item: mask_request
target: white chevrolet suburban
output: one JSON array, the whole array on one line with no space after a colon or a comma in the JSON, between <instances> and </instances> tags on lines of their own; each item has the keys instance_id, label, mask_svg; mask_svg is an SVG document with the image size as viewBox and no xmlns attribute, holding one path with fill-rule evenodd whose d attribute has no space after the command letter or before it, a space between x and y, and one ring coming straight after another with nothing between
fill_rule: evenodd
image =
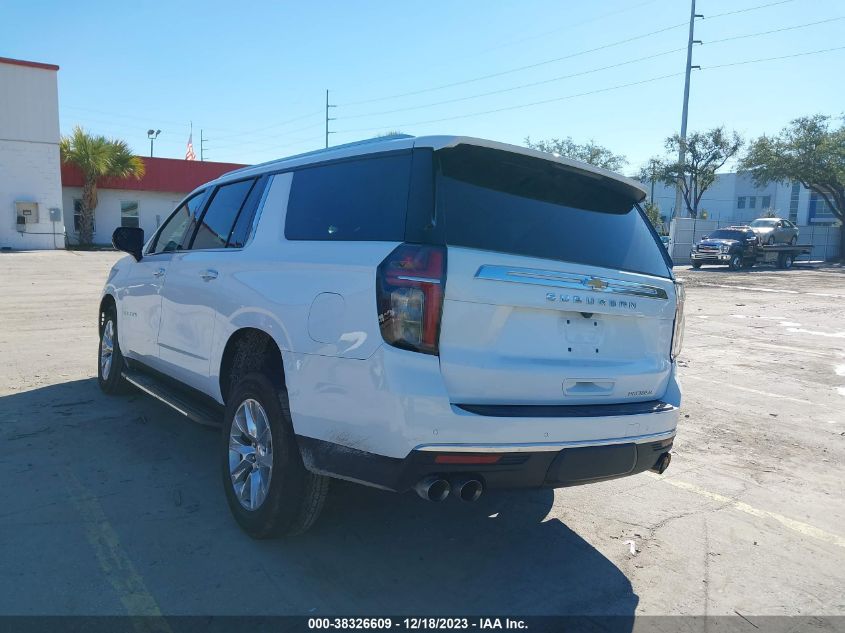
<instances>
[{"instance_id":1,"label":"white chevrolet suburban","mask_svg":"<svg viewBox=\"0 0 845 633\"><path fill-rule=\"evenodd\" d=\"M426 500L476 500L486 489L572 486L653 470L662 473L669 464L681 398L675 364L683 333L683 287L673 278L670 259L639 205L646 194L638 183L596 167L515 146L472 138L394 136L309 153L231 172L191 193L147 241L139 228L117 228L112 243L130 254L111 268L99 308L99 385L108 394L133 385L196 421L222 427L220 455L225 493L235 520L255 538L303 532L319 515L331 477L396 491L414 490Z\"/></svg>"}]
</instances>

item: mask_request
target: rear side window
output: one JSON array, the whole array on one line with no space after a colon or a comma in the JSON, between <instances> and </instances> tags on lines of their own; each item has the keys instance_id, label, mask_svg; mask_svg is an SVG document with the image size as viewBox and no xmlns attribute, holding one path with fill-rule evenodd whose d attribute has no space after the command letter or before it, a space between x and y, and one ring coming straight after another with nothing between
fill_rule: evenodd
<instances>
[{"instance_id":1,"label":"rear side window","mask_svg":"<svg viewBox=\"0 0 845 633\"><path fill-rule=\"evenodd\" d=\"M585 173L554 162L492 149L470 146L459 146L434 153L438 162L436 200L438 220L445 222L446 244L569 262L667 277L671 276L664 249L626 186L616 181Z\"/></svg>"},{"instance_id":2,"label":"rear side window","mask_svg":"<svg viewBox=\"0 0 845 633\"><path fill-rule=\"evenodd\" d=\"M411 152L365 158L300 169L294 173L286 216L285 235L288 240L370 241L402 241L404 237L410 178Z\"/></svg>"},{"instance_id":3,"label":"rear side window","mask_svg":"<svg viewBox=\"0 0 845 633\"><path fill-rule=\"evenodd\" d=\"M195 250L225 248L237 218L255 182L254 178L220 186L214 194L200 222L191 248Z\"/></svg>"}]
</instances>

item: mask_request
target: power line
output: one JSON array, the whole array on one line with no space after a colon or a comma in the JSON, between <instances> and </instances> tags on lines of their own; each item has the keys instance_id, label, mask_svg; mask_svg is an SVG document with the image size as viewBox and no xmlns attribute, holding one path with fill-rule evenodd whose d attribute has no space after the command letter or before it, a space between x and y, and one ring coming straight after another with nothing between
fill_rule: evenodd
<instances>
[{"instance_id":1,"label":"power line","mask_svg":"<svg viewBox=\"0 0 845 633\"><path fill-rule=\"evenodd\" d=\"M360 105L381 101L416 95L498 77L564 60L635 41L688 25L687 21L652 31L592 48L579 51L563 56L507 70L431 87L412 91L340 104L341 107ZM787 3L796 0L778 0L776 1L742 9L713 15L708 18L713 19L762 9Z\"/></svg>"},{"instance_id":2,"label":"power line","mask_svg":"<svg viewBox=\"0 0 845 633\"><path fill-rule=\"evenodd\" d=\"M778 56L733 62L709 66L704 66L702 70L709 70L728 67L744 65L762 62L788 59L835 51L841 50L845 50L845 46L838 47L835 47L803 52L780 56Z\"/></svg>"},{"instance_id":3,"label":"power line","mask_svg":"<svg viewBox=\"0 0 845 633\"><path fill-rule=\"evenodd\" d=\"M535 106L606 92L653 82L686 74L683 72L677 72L641 80L594 90L567 95L560 97L477 112L434 119L386 125L375 127L340 130L336 133L350 133L375 131L387 128L400 128L474 117ZM801 52L785 55L741 61L704 67L704 70L708 70L727 67L787 59L841 50L845 50L845 46Z\"/></svg>"},{"instance_id":4,"label":"power line","mask_svg":"<svg viewBox=\"0 0 845 633\"><path fill-rule=\"evenodd\" d=\"M535 63L477 77L423 89L365 100L340 104L343 107L364 104L410 96L476 82L542 66L572 58L638 40L683 26L688 23L684 22L646 33L596 47L575 52L561 57L545 60Z\"/></svg>"},{"instance_id":5,"label":"power line","mask_svg":"<svg viewBox=\"0 0 845 633\"><path fill-rule=\"evenodd\" d=\"M766 35L794 30L845 19L844 15L808 23L760 32L728 37L715 40L705 41L704 44L708 45L718 43Z\"/></svg>"},{"instance_id":6,"label":"power line","mask_svg":"<svg viewBox=\"0 0 845 633\"><path fill-rule=\"evenodd\" d=\"M322 110L320 111L316 111L277 123L266 126L263 127L241 132L236 132L232 134L226 135L220 138L226 139L243 136L249 136L257 134L273 128L279 127L311 117L315 116L318 114L322 114ZM286 134L290 132L285 132L281 134Z\"/></svg>"},{"instance_id":7,"label":"power line","mask_svg":"<svg viewBox=\"0 0 845 633\"><path fill-rule=\"evenodd\" d=\"M779 0L777 1L737 10L707 16L707 19L711 19L733 15L770 7L784 4L796 1L794 0Z\"/></svg>"},{"instance_id":8,"label":"power line","mask_svg":"<svg viewBox=\"0 0 845 633\"><path fill-rule=\"evenodd\" d=\"M684 50L687 47L681 47L658 53L587 70L538 81L472 95L418 105L371 113L352 115L343 117L343 120L369 117L413 110L453 103L499 94L550 83L576 77L582 76L655 58Z\"/></svg>"},{"instance_id":9,"label":"power line","mask_svg":"<svg viewBox=\"0 0 845 633\"><path fill-rule=\"evenodd\" d=\"M241 140L217 146L215 149L221 149L235 146L239 146L247 144L252 145L261 145L269 147L277 147L276 143L264 141L246 141L242 139ZM323 123L319 122L291 130L277 135L266 137L267 138L272 138L287 137L288 135L318 127L322 127Z\"/></svg>"},{"instance_id":10,"label":"power line","mask_svg":"<svg viewBox=\"0 0 845 633\"><path fill-rule=\"evenodd\" d=\"M401 128L416 125L420 125L460 119L518 109L560 101L582 96L590 95L648 83L671 77L679 76L685 73L678 72L659 76L639 81L627 83L590 91L572 94L554 98L523 104L514 105L490 110L423 121L395 124L389 126L385 126L338 131L337 133L347 133L379 130L389 127Z\"/></svg>"},{"instance_id":11,"label":"power line","mask_svg":"<svg viewBox=\"0 0 845 633\"><path fill-rule=\"evenodd\" d=\"M505 88L450 99L442 100L414 106L410 106L375 112L344 116L344 120L370 117L409 111L465 101L504 93L586 75L664 56L683 50L687 47L680 47L661 52L587 70ZM845 15L812 22L765 31L746 34L704 42L708 45L784 32L845 19Z\"/></svg>"}]
</instances>

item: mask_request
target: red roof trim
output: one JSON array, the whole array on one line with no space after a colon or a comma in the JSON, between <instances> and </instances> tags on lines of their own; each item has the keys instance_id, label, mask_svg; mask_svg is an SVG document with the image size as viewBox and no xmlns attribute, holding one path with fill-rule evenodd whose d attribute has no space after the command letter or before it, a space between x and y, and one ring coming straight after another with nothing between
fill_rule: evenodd
<instances>
[{"instance_id":1,"label":"red roof trim","mask_svg":"<svg viewBox=\"0 0 845 633\"><path fill-rule=\"evenodd\" d=\"M59 66L57 65L39 62L23 60L11 58L0 57L0 63L23 66L55 71L59 71Z\"/></svg>"},{"instance_id":2,"label":"red roof trim","mask_svg":"<svg viewBox=\"0 0 845 633\"><path fill-rule=\"evenodd\" d=\"M98 183L98 188L109 189L165 192L186 194L204 183L215 179L228 172L244 167L246 165L205 161L191 161L180 159L154 158L142 157L146 170L145 176L139 180L133 178L123 179L104 179ZM84 180L81 172L75 165L62 163L61 168L62 187L82 187Z\"/></svg>"}]
</instances>

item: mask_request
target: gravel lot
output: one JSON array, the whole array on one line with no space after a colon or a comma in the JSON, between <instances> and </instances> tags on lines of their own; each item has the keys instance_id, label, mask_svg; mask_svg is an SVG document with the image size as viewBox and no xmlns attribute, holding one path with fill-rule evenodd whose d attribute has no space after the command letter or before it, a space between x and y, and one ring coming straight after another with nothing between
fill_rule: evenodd
<instances>
[{"instance_id":1,"label":"gravel lot","mask_svg":"<svg viewBox=\"0 0 845 633\"><path fill-rule=\"evenodd\" d=\"M829 267L730 273L722 269L676 270L688 287L686 343L681 362L685 404L671 469L662 477L650 473L612 482L555 491L486 495L476 504L427 504L411 494L399 496L344 483L334 484L324 516L308 535L287 541L255 542L243 535L228 514L219 479L215 432L193 424L146 396L105 397L96 387L96 310L101 286L117 253L33 252L0 254L0 472L4 483L0 497L0 614L461 614L733 614L757 615L845 614L845 268Z\"/></svg>"}]
</instances>

